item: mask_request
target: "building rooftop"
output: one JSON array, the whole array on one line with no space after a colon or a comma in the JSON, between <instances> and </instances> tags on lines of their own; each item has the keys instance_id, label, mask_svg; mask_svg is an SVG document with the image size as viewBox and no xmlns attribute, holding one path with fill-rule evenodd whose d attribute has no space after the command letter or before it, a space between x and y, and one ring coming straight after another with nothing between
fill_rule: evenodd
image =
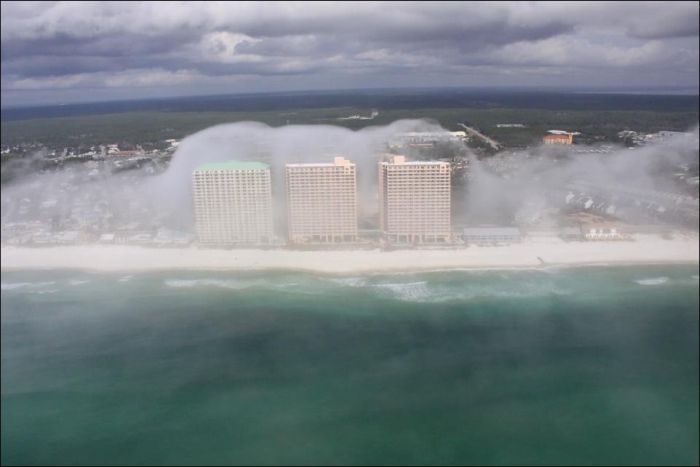
<instances>
[{"instance_id":1,"label":"building rooftop","mask_svg":"<svg viewBox=\"0 0 700 467\"><path fill-rule=\"evenodd\" d=\"M387 165L449 165L449 163L447 162L431 160L413 161L406 161L405 156L399 155L392 155L390 161L384 161L380 164Z\"/></svg>"},{"instance_id":2,"label":"building rooftop","mask_svg":"<svg viewBox=\"0 0 700 467\"><path fill-rule=\"evenodd\" d=\"M441 161L407 161L409 162L397 163L387 162L383 162L384 164L391 165L449 165L449 162Z\"/></svg>"},{"instance_id":3,"label":"building rooftop","mask_svg":"<svg viewBox=\"0 0 700 467\"><path fill-rule=\"evenodd\" d=\"M333 162L323 163L290 163L285 165L288 167L320 167L343 166L348 166L346 167L354 166L355 164L341 156L335 156Z\"/></svg>"},{"instance_id":4,"label":"building rooftop","mask_svg":"<svg viewBox=\"0 0 700 467\"><path fill-rule=\"evenodd\" d=\"M195 171L228 170L256 170L267 169L271 166L265 163L256 161L227 161L223 162L208 163L198 166Z\"/></svg>"}]
</instances>

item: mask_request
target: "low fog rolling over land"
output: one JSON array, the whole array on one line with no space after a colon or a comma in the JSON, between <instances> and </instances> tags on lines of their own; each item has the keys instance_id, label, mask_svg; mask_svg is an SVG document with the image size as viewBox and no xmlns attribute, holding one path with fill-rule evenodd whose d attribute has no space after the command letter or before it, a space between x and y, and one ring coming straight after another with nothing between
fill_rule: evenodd
<instances>
[{"instance_id":1,"label":"low fog rolling over land","mask_svg":"<svg viewBox=\"0 0 700 467\"><path fill-rule=\"evenodd\" d=\"M402 120L387 126L372 126L356 131L332 125L294 125L275 128L256 122L244 122L220 125L203 130L184 139L179 146L167 171L152 180L155 194L162 193L167 195L161 200L170 207L187 205L191 199L191 177L193 169L206 162L218 162L232 160L258 160L270 164L273 181L273 191L274 203L277 208L283 208L285 201L285 163L332 162L335 155L342 155L357 165L358 195L361 213L376 214L378 209L377 188L377 164L382 154L389 151L389 144L396 141L401 134L412 132L447 132L436 124L417 120Z\"/></svg>"},{"instance_id":2,"label":"low fog rolling over land","mask_svg":"<svg viewBox=\"0 0 700 467\"><path fill-rule=\"evenodd\" d=\"M452 162L453 226L491 224L537 228L567 225L575 221L563 215L576 212L587 212L603 218L646 224L666 224L697 228L698 127L686 133L675 133L644 146L632 148L609 144L605 145L541 146L477 156L467 145L434 122L422 120L401 120L385 126L370 126L355 131L333 125L290 125L275 128L255 121L216 125L182 139L170 161L154 159L125 162L90 161L32 172L27 169L32 158L24 160L25 168L8 166L6 175L13 170L17 175L2 185L2 224L33 221L50 223L53 230L69 230L84 226L95 235L121 229L139 231L163 228L192 234L192 171L203 163L234 160L258 160L271 164L277 232L284 232L284 164L300 162L331 162L334 155L342 155L357 164L360 227L377 228L377 162L388 153L405 154L410 159L439 159ZM426 133L434 140L432 145L406 144L406 135ZM34 160L41 160L46 154L34 153Z\"/></svg>"},{"instance_id":3,"label":"low fog rolling over land","mask_svg":"<svg viewBox=\"0 0 700 467\"><path fill-rule=\"evenodd\" d=\"M687 134L677 134L657 143L637 148L617 146L543 146L496 155L480 161L472 159L469 181L465 192L466 200L465 218L467 222L477 220L498 220L523 224L545 222L551 210L573 211L577 208L627 221L683 224L697 228L697 214L692 215L693 209L697 212L698 127Z\"/></svg>"},{"instance_id":4,"label":"low fog rolling over land","mask_svg":"<svg viewBox=\"0 0 700 467\"><path fill-rule=\"evenodd\" d=\"M697 465L700 458L700 287L699 2L2 2L0 139L1 465Z\"/></svg>"}]
</instances>

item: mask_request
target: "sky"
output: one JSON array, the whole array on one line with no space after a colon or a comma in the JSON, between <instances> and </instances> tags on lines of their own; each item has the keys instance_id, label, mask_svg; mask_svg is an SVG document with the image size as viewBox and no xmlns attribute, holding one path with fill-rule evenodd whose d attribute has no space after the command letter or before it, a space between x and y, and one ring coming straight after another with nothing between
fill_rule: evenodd
<instances>
[{"instance_id":1,"label":"sky","mask_svg":"<svg viewBox=\"0 0 700 467\"><path fill-rule=\"evenodd\" d=\"M698 2L331 2L1 2L1 89L2 107L209 94L348 89L431 87L514 87L685 88L698 93Z\"/></svg>"}]
</instances>

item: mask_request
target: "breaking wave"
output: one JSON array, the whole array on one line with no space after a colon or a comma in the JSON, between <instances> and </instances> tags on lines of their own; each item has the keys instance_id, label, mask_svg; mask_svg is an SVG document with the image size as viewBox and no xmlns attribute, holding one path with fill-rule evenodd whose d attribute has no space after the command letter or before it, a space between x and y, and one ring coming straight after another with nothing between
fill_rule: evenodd
<instances>
[{"instance_id":1,"label":"breaking wave","mask_svg":"<svg viewBox=\"0 0 700 467\"><path fill-rule=\"evenodd\" d=\"M569 295L571 291L557 286L550 282L542 283L495 284L473 283L455 284L433 283L429 281L396 282L372 283L368 278L354 277L347 278L335 278L330 281L343 287L364 288L371 294L376 294L394 299L408 302L429 303L456 301L466 301L485 298L502 298L506 299L535 297L549 295Z\"/></svg>"},{"instance_id":2,"label":"breaking wave","mask_svg":"<svg viewBox=\"0 0 700 467\"><path fill-rule=\"evenodd\" d=\"M247 287L241 281L235 280L207 279L172 279L164 281L164 284L169 287L178 288L207 287L215 287L231 289L241 289Z\"/></svg>"},{"instance_id":3,"label":"breaking wave","mask_svg":"<svg viewBox=\"0 0 700 467\"><path fill-rule=\"evenodd\" d=\"M12 290L24 288L29 288L34 289L54 285L55 283L56 282L52 281L47 282L4 282L0 283L0 290Z\"/></svg>"},{"instance_id":4,"label":"breaking wave","mask_svg":"<svg viewBox=\"0 0 700 467\"><path fill-rule=\"evenodd\" d=\"M659 285L668 282L669 278L667 277L659 277L655 278L651 278L637 280L633 281L640 285Z\"/></svg>"},{"instance_id":5,"label":"breaking wave","mask_svg":"<svg viewBox=\"0 0 700 467\"><path fill-rule=\"evenodd\" d=\"M203 278L199 279L169 279L164 281L165 286L173 288L192 288L203 287L218 288L236 290L242 290L252 288L263 288L280 290L298 286L298 282L282 282L265 279L226 279Z\"/></svg>"},{"instance_id":6,"label":"breaking wave","mask_svg":"<svg viewBox=\"0 0 700 467\"><path fill-rule=\"evenodd\" d=\"M375 284L372 286L389 292L394 298L405 301L413 301L417 302L428 301L434 297L434 290L431 290L426 281L417 281L419 282L397 283L391 283Z\"/></svg>"},{"instance_id":7,"label":"breaking wave","mask_svg":"<svg viewBox=\"0 0 700 467\"><path fill-rule=\"evenodd\" d=\"M86 284L90 282L90 280L70 280L68 285L75 286Z\"/></svg>"},{"instance_id":8,"label":"breaking wave","mask_svg":"<svg viewBox=\"0 0 700 467\"><path fill-rule=\"evenodd\" d=\"M331 282L340 285L344 286L355 287L359 287L366 286L368 282L366 277L347 277L345 278L333 278L328 280Z\"/></svg>"}]
</instances>

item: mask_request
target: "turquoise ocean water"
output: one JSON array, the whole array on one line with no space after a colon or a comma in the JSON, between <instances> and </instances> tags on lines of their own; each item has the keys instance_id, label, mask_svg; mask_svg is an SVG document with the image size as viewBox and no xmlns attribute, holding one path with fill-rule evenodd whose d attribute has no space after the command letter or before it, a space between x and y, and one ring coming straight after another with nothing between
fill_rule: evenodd
<instances>
[{"instance_id":1,"label":"turquoise ocean water","mask_svg":"<svg viewBox=\"0 0 700 467\"><path fill-rule=\"evenodd\" d=\"M70 271L2 272L2 464L549 464L698 464L698 266L596 267L509 271L463 271L337 277L287 272L217 273L213 272L93 273Z\"/></svg>"}]
</instances>

